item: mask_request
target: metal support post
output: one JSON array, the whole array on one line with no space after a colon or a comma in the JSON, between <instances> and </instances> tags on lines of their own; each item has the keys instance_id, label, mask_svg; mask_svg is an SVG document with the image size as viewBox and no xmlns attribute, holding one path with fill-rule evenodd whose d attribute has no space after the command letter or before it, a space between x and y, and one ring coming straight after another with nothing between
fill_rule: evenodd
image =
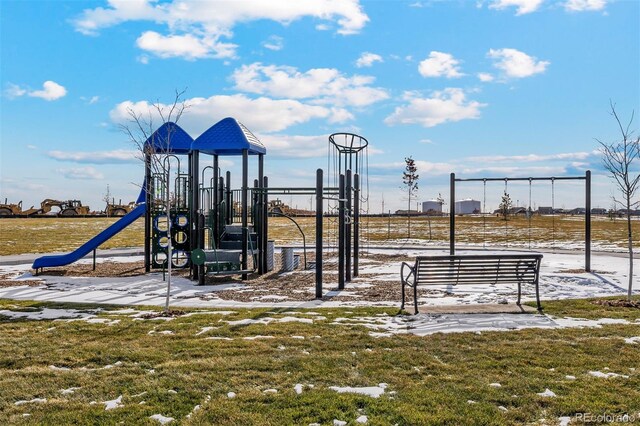
<instances>
[{"instance_id":1,"label":"metal support post","mask_svg":"<svg viewBox=\"0 0 640 426\"><path fill-rule=\"evenodd\" d=\"M352 171L350 169L346 171L346 188L345 192L346 198L346 204L345 237L345 278L346 282L351 282L351 247L352 225L352 197L353 193L352 182Z\"/></svg>"},{"instance_id":2,"label":"metal support post","mask_svg":"<svg viewBox=\"0 0 640 426\"><path fill-rule=\"evenodd\" d=\"M227 213L226 216L226 224L233 224L233 209L232 202L231 179L231 175L230 171L226 171L226 181L225 183L226 187L226 191L225 195Z\"/></svg>"},{"instance_id":3,"label":"metal support post","mask_svg":"<svg viewBox=\"0 0 640 426\"><path fill-rule=\"evenodd\" d=\"M323 264L323 169L317 169L316 174L316 243L315 276L316 283L315 296L317 300L323 297L323 272L322 268Z\"/></svg>"},{"instance_id":4,"label":"metal support post","mask_svg":"<svg viewBox=\"0 0 640 426\"><path fill-rule=\"evenodd\" d=\"M248 210L249 206L248 199L248 150L243 148L242 155L242 193L241 197L242 215L241 219L242 223L242 269L246 270L248 266L248 261L247 257L248 253ZM242 279L245 280L249 277L246 273L242 275Z\"/></svg>"},{"instance_id":5,"label":"metal support post","mask_svg":"<svg viewBox=\"0 0 640 426\"><path fill-rule=\"evenodd\" d=\"M264 175L263 180L263 187L264 191L263 193L262 216L262 230L263 238L261 246L261 251L263 252L262 263L263 261L262 267L264 273L268 272L267 261L268 232L268 177Z\"/></svg>"},{"instance_id":6,"label":"metal support post","mask_svg":"<svg viewBox=\"0 0 640 426\"><path fill-rule=\"evenodd\" d=\"M150 153L145 153L145 180L143 184L145 192L145 200L146 206L145 213L144 236L144 264L146 273L150 272L151 266L151 214L152 204L151 161Z\"/></svg>"},{"instance_id":7,"label":"metal support post","mask_svg":"<svg viewBox=\"0 0 640 426\"><path fill-rule=\"evenodd\" d=\"M266 271L265 265L266 253L266 236L264 226L265 220L264 216L265 212L263 207L265 202L264 179L264 155L260 154L258 157L258 186L259 188L256 207L257 224L254 224L259 228L257 244L258 255L257 259L258 265L258 274L263 275Z\"/></svg>"},{"instance_id":8,"label":"metal support post","mask_svg":"<svg viewBox=\"0 0 640 426\"><path fill-rule=\"evenodd\" d=\"M450 218L449 222L450 242L450 255L455 255L455 173L451 173L450 176Z\"/></svg>"},{"instance_id":9,"label":"metal support post","mask_svg":"<svg viewBox=\"0 0 640 426\"><path fill-rule=\"evenodd\" d=\"M338 226L338 287L340 290L344 289L345 283L345 207L345 176L340 173L339 180L339 203Z\"/></svg>"},{"instance_id":10,"label":"metal support post","mask_svg":"<svg viewBox=\"0 0 640 426\"><path fill-rule=\"evenodd\" d=\"M586 206L585 210L585 271L590 273L591 269L591 171L587 169L585 176L585 202Z\"/></svg>"},{"instance_id":11,"label":"metal support post","mask_svg":"<svg viewBox=\"0 0 640 426\"><path fill-rule=\"evenodd\" d=\"M354 176L354 194L353 233L353 277L358 277L359 273L359 256L360 214L360 176L356 173Z\"/></svg>"}]
</instances>

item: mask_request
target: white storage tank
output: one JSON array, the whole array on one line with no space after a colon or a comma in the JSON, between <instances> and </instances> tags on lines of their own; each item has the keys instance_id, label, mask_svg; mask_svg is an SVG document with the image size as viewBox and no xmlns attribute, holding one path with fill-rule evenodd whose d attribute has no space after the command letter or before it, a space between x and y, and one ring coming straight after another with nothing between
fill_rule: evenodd
<instances>
[{"instance_id":1,"label":"white storage tank","mask_svg":"<svg viewBox=\"0 0 640 426\"><path fill-rule=\"evenodd\" d=\"M438 214L442 213L442 202L434 199L435 200L429 200L422 203L422 212L425 213L438 213Z\"/></svg>"},{"instance_id":2,"label":"white storage tank","mask_svg":"<svg viewBox=\"0 0 640 426\"><path fill-rule=\"evenodd\" d=\"M481 202L476 200L470 199L460 200L455 202L455 214L472 214L481 213Z\"/></svg>"}]
</instances>

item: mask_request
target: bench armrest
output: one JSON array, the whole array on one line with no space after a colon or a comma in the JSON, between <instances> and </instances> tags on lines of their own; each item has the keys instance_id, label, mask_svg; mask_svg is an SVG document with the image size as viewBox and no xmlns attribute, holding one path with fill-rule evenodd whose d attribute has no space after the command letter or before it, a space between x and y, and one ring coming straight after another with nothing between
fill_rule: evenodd
<instances>
[{"instance_id":1,"label":"bench armrest","mask_svg":"<svg viewBox=\"0 0 640 426\"><path fill-rule=\"evenodd\" d=\"M401 274L401 281L403 285L408 285L412 287L413 287L414 283L409 281L412 275L415 276L415 267L410 265L406 262L402 262L400 274ZM409 271L405 276L405 267L409 269Z\"/></svg>"}]
</instances>

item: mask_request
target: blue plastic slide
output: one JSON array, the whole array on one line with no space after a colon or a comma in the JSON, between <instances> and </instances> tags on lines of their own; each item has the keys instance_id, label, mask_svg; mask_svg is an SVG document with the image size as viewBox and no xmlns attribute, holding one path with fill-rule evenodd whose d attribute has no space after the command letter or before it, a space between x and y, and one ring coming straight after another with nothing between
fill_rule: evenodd
<instances>
[{"instance_id":1,"label":"blue plastic slide","mask_svg":"<svg viewBox=\"0 0 640 426\"><path fill-rule=\"evenodd\" d=\"M51 255L38 258L33 263L32 268L37 269L47 267L54 267L66 265L74 262L82 258L131 224L137 219L145 214L146 208L146 203L141 203L130 212L104 230L77 249L69 253L61 255Z\"/></svg>"}]
</instances>

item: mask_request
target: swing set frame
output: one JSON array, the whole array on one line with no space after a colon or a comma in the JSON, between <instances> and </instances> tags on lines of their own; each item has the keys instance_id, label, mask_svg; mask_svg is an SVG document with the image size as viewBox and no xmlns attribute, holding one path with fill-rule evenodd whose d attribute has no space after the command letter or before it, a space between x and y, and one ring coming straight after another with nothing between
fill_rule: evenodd
<instances>
[{"instance_id":1,"label":"swing set frame","mask_svg":"<svg viewBox=\"0 0 640 426\"><path fill-rule=\"evenodd\" d=\"M584 176L534 177L525 177L519 178L515 177L489 178L456 178L455 173L450 173L450 204L449 225L450 235L449 239L450 245L450 254L455 256L455 210L454 206L455 200L455 192L456 182L483 182L485 185L485 200L482 202L486 202L486 182L495 181L505 182L505 186L510 181L528 181L530 186L533 181L551 181L552 185L552 196L553 198L554 185L555 181L566 180L585 180L585 272L591 272L591 171L587 170ZM554 230L554 239L555 237L555 228Z\"/></svg>"}]
</instances>

